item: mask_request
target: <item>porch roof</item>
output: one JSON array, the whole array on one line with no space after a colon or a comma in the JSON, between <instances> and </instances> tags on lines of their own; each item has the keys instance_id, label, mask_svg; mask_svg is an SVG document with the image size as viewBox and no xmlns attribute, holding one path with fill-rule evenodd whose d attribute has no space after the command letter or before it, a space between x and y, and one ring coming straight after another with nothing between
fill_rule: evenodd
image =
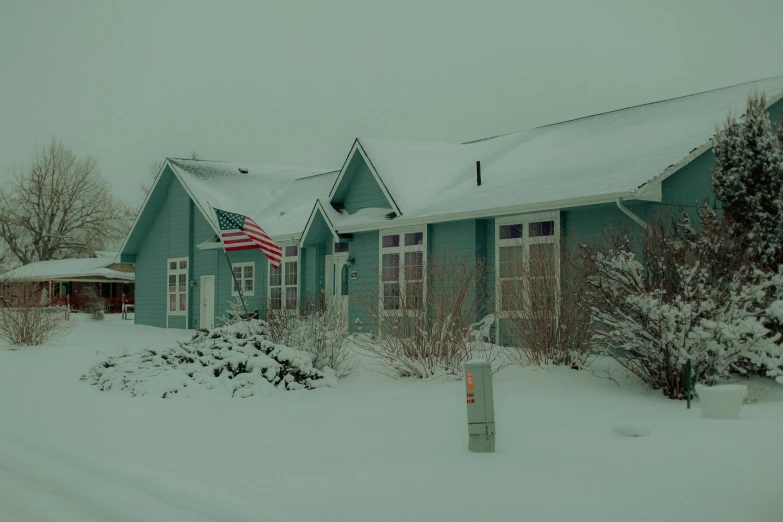
<instances>
[{"instance_id":1,"label":"porch roof","mask_svg":"<svg viewBox=\"0 0 783 522\"><path fill-rule=\"evenodd\" d=\"M19 281L79 281L134 282L136 273L118 271L107 267L115 263L115 257L98 257L96 258L83 258L41 261L28 264L0 275L0 281L14 282Z\"/></svg>"}]
</instances>

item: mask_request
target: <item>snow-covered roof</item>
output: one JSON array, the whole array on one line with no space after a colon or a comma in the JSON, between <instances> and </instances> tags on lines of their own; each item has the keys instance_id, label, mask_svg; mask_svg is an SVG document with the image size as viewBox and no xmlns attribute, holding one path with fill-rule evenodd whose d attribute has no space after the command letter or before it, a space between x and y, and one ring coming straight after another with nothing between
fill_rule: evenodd
<instances>
[{"instance_id":1,"label":"snow-covered roof","mask_svg":"<svg viewBox=\"0 0 783 522\"><path fill-rule=\"evenodd\" d=\"M115 257L97 257L95 258L83 258L41 261L28 264L0 275L0 281L40 281L59 280L63 281L72 280L107 279L122 281L134 281L135 277L134 272L124 272L106 268L115 263Z\"/></svg>"},{"instance_id":2,"label":"snow-covered roof","mask_svg":"<svg viewBox=\"0 0 783 522\"><path fill-rule=\"evenodd\" d=\"M630 197L635 191L706 143L731 111L736 115L743 113L748 94L765 91L770 102L778 99L783 90L783 76L767 79L531 129L465 144L394 141L359 138L359 143L406 219L462 212L481 211L513 206L517 207L615 194L626 194ZM482 186L476 184L476 161L481 161ZM336 216L337 225L347 217Z\"/></svg>"},{"instance_id":3,"label":"snow-covered roof","mask_svg":"<svg viewBox=\"0 0 783 522\"><path fill-rule=\"evenodd\" d=\"M272 236L283 236L288 235L299 236L302 232L312 211L316 199L327 196L336 179L338 172L335 171L297 179L283 191L275 200L260 211L257 222Z\"/></svg>"},{"instance_id":4,"label":"snow-covered roof","mask_svg":"<svg viewBox=\"0 0 783 522\"><path fill-rule=\"evenodd\" d=\"M301 234L314 203L318 197L328 193L338 173L326 170L283 166L253 165L200 160L168 159L169 163L183 182L195 201L214 225L214 217L207 203L213 207L249 216L261 226L272 237L290 234Z\"/></svg>"}]
</instances>

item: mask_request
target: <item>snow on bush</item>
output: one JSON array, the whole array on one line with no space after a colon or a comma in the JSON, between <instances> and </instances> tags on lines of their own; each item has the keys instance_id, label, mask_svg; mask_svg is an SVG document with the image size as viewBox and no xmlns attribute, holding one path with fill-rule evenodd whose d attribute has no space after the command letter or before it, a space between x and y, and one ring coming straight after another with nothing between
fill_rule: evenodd
<instances>
[{"instance_id":1,"label":"snow on bush","mask_svg":"<svg viewBox=\"0 0 783 522\"><path fill-rule=\"evenodd\" d=\"M112 357L90 369L82 379L104 391L117 390L136 396L148 395L161 397L190 396L205 390L234 397L246 397L272 394L279 390L295 390L337 386L334 377L313 367L310 355L303 351L273 343L267 339L266 324L257 320L244 320L232 322L210 330L199 329L192 339L162 351L146 350L140 353Z\"/></svg>"},{"instance_id":2,"label":"snow on bush","mask_svg":"<svg viewBox=\"0 0 783 522\"><path fill-rule=\"evenodd\" d=\"M705 231L696 233L686 215L673 225L662 220L650 222L642 248L646 266L639 262L627 237L614 238L611 249L589 251L594 271L589 280L597 300L593 315L597 325L596 341L604 351L654 389L660 389L669 398L680 399L685 397L685 363L692 360L695 382L713 384L728 377L730 372L743 372L745 365L763 367L770 376L780 371L781 358L778 337L765 326L768 314L776 314L780 307L774 302L783 285L783 274L760 271L742 263L742 256L732 252L731 243L720 245L725 239L714 213L706 208L700 208Z\"/></svg>"},{"instance_id":3,"label":"snow on bush","mask_svg":"<svg viewBox=\"0 0 783 522\"><path fill-rule=\"evenodd\" d=\"M348 318L347 310L341 304L323 298L319 299L308 296L303 301L299 314L289 309L275 309L270 300L267 304L265 319L268 327L268 336L271 341L300 349L310 354L314 367L320 370L330 368L338 378L344 378L356 369L358 363L349 343Z\"/></svg>"},{"instance_id":4,"label":"snow on bush","mask_svg":"<svg viewBox=\"0 0 783 522\"><path fill-rule=\"evenodd\" d=\"M715 195L722 202L724 213L732 224L730 231L739 241L746 243L756 267L773 269L783 261L783 185L783 126L772 123L766 109L765 95L751 95L748 100L744 117L738 122L731 114L713 138L714 165L711 174Z\"/></svg>"}]
</instances>

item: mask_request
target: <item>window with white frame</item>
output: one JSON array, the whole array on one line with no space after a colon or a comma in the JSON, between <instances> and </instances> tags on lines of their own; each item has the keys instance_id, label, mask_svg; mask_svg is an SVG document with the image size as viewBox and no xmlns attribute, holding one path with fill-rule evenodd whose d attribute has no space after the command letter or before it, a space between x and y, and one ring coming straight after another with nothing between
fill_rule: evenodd
<instances>
[{"instance_id":1,"label":"window with white frame","mask_svg":"<svg viewBox=\"0 0 783 522\"><path fill-rule=\"evenodd\" d=\"M559 270L559 212L533 215L501 218L496 221L496 233L497 309L501 312L511 312L518 311L524 302L528 303L531 295L542 297L542 292L551 292L557 285ZM554 299L540 299L535 302L554 302Z\"/></svg>"},{"instance_id":2,"label":"window with white frame","mask_svg":"<svg viewBox=\"0 0 783 522\"><path fill-rule=\"evenodd\" d=\"M242 296L254 296L255 282L255 262L245 262L243 263L236 263L232 264L234 284L232 288L232 296L239 296L238 288L242 290Z\"/></svg>"},{"instance_id":3,"label":"window with white frame","mask_svg":"<svg viewBox=\"0 0 783 522\"><path fill-rule=\"evenodd\" d=\"M276 269L269 263L269 305L271 309L276 310L284 309L291 310L297 310L298 294L298 279L299 251L297 246L293 245L283 247L283 256L280 266Z\"/></svg>"},{"instance_id":4,"label":"window with white frame","mask_svg":"<svg viewBox=\"0 0 783 522\"><path fill-rule=\"evenodd\" d=\"M168 295L168 302L167 311L168 315L187 315L188 285L188 258L177 258L175 259L168 259L167 263Z\"/></svg>"},{"instance_id":5,"label":"window with white frame","mask_svg":"<svg viewBox=\"0 0 783 522\"><path fill-rule=\"evenodd\" d=\"M383 309L388 310L399 310L403 308L410 310L420 309L424 303L424 266L426 249L425 245L426 241L424 229L400 231L380 231L381 247L380 251L381 291L380 301Z\"/></svg>"}]
</instances>

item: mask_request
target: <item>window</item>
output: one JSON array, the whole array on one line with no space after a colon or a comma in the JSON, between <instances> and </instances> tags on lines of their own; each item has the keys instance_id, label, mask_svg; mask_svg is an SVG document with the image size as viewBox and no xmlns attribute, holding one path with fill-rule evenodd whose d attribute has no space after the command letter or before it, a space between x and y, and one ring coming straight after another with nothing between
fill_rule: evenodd
<instances>
[{"instance_id":1,"label":"window","mask_svg":"<svg viewBox=\"0 0 783 522\"><path fill-rule=\"evenodd\" d=\"M232 296L238 296L239 294L236 288L241 288L243 296L254 296L255 266L255 262L246 262L232 264L234 284L232 288Z\"/></svg>"},{"instance_id":2,"label":"window","mask_svg":"<svg viewBox=\"0 0 783 522\"><path fill-rule=\"evenodd\" d=\"M340 253L345 253L349 252L349 243L337 242L335 243L334 244L334 252L335 254Z\"/></svg>"},{"instance_id":3,"label":"window","mask_svg":"<svg viewBox=\"0 0 783 522\"><path fill-rule=\"evenodd\" d=\"M381 282L381 294L380 298L383 308L387 310L399 310L403 307L408 310L416 310L422 308L424 304L424 282L425 232L419 231L403 231L397 232L381 231L381 253L380 260Z\"/></svg>"},{"instance_id":4,"label":"window","mask_svg":"<svg viewBox=\"0 0 783 522\"><path fill-rule=\"evenodd\" d=\"M522 303L534 296L538 298L535 302L544 303L554 303L554 296L550 299L544 294L556 287L559 270L559 213L548 213L497 219L496 230L497 308L499 312L513 312L519 310Z\"/></svg>"},{"instance_id":5,"label":"window","mask_svg":"<svg viewBox=\"0 0 783 522\"><path fill-rule=\"evenodd\" d=\"M188 258L179 258L177 259L168 259L167 264L168 291L167 289L168 301L167 311L168 315L187 315L188 287Z\"/></svg>"},{"instance_id":6,"label":"window","mask_svg":"<svg viewBox=\"0 0 783 522\"><path fill-rule=\"evenodd\" d=\"M284 309L291 310L296 310L298 302L298 246L287 246L283 248L283 257L280 265L277 270L269 263L269 305L271 309L276 310Z\"/></svg>"}]
</instances>

